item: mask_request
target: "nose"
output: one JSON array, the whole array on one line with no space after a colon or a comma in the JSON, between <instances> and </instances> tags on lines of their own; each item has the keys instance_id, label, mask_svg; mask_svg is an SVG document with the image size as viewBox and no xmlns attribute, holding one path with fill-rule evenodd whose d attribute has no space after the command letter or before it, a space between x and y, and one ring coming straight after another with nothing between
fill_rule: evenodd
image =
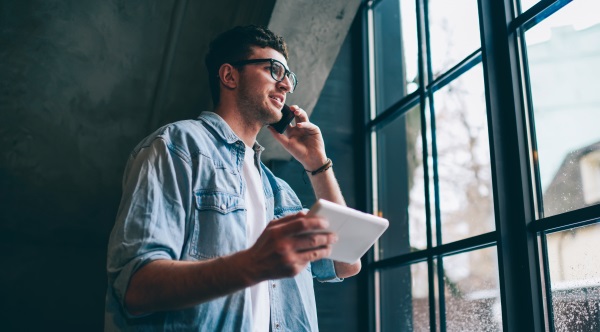
<instances>
[{"instance_id":1,"label":"nose","mask_svg":"<svg viewBox=\"0 0 600 332\"><path fill-rule=\"evenodd\" d=\"M287 93L291 92L293 85L291 80L288 76L284 76L284 79L281 81L277 82L278 84L279 89L283 90L286 94Z\"/></svg>"}]
</instances>

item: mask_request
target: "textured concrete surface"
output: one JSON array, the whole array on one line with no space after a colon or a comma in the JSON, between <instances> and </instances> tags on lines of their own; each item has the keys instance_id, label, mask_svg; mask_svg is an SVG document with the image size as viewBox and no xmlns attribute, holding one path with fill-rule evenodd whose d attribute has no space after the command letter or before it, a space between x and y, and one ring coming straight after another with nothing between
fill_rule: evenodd
<instances>
[{"instance_id":1,"label":"textured concrete surface","mask_svg":"<svg viewBox=\"0 0 600 332\"><path fill-rule=\"evenodd\" d=\"M300 1L286 0L281 0L276 2L269 24L269 28L284 37L290 49L290 58L289 63L291 70L297 74L299 81L297 91L289 95L286 103L291 104L297 104L311 114L316 104L356 14L360 4L361 0L333 0L329 1L317 0L304 0ZM263 155L263 160L276 159L289 160L290 156L271 136L267 130L262 130L257 140L267 148ZM335 110L342 113L344 110Z\"/></svg>"},{"instance_id":2,"label":"textured concrete surface","mask_svg":"<svg viewBox=\"0 0 600 332\"><path fill-rule=\"evenodd\" d=\"M105 284L105 254L108 235L113 224L120 197L122 172L128 155L140 139L165 122L195 116L211 102L198 91L206 90L203 60L206 42L220 31L239 24L267 24L274 0L250 2L224 0L207 7L205 2L174 0L136 1L113 0L107 1L1 0L0 9L0 249L7 253L0 276L0 319L7 330L37 330L57 327L64 331L97 331L102 329ZM183 5L185 15L177 15ZM165 56L170 49L171 58Z\"/></svg>"},{"instance_id":3,"label":"textured concrete surface","mask_svg":"<svg viewBox=\"0 0 600 332\"><path fill-rule=\"evenodd\" d=\"M55 225L49 225L45 220L60 219L64 225L81 223L80 216L86 215L91 229L101 231L103 226L89 218L96 200L105 199L104 195L119 189L119 183L124 161L133 145L148 129L139 125L148 111L168 26L169 13L173 3L168 1L156 1L153 6L120 2L21 1L2 4L0 67L2 89L0 93L0 125L2 202L9 209L2 209L3 226L18 226L20 231L54 230ZM28 202L29 209L15 209L24 202ZM44 210L43 218L31 216L39 211Z\"/></svg>"}]
</instances>

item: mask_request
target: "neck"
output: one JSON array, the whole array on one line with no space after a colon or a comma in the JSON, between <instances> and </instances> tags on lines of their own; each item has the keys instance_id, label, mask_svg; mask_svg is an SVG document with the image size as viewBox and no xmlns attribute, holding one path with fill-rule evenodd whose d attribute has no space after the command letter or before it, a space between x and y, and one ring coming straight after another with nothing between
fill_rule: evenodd
<instances>
[{"instance_id":1,"label":"neck","mask_svg":"<svg viewBox=\"0 0 600 332\"><path fill-rule=\"evenodd\" d=\"M240 110L237 105L229 105L222 102L214 109L214 112L223 118L238 137L248 146L253 146L256 141L256 138L263 124L261 124L246 118L245 114L249 114Z\"/></svg>"}]
</instances>

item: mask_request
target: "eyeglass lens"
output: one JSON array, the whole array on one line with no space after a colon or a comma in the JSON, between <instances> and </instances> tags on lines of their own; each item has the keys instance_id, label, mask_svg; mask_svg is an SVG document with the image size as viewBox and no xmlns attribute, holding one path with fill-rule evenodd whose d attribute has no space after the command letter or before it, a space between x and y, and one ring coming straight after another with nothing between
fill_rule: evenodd
<instances>
[{"instance_id":1,"label":"eyeglass lens","mask_svg":"<svg viewBox=\"0 0 600 332\"><path fill-rule=\"evenodd\" d=\"M284 66L280 63L275 61L273 61L272 66L272 73L274 77L273 78L278 81L282 81L285 77L286 70ZM292 91L295 89L297 82L296 78L294 73L290 72L289 71L288 77L289 81L292 86Z\"/></svg>"}]
</instances>

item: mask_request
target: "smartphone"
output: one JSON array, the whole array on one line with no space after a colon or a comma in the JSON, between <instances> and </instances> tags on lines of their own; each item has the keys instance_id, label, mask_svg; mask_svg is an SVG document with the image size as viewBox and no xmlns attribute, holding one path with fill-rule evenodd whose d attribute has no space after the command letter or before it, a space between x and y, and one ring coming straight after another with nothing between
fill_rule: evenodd
<instances>
[{"instance_id":1,"label":"smartphone","mask_svg":"<svg viewBox=\"0 0 600 332\"><path fill-rule=\"evenodd\" d=\"M271 125L278 133L283 134L284 132L295 116L293 112L291 110L288 105L284 104L282 111L283 115L281 120L276 123L271 124Z\"/></svg>"}]
</instances>

